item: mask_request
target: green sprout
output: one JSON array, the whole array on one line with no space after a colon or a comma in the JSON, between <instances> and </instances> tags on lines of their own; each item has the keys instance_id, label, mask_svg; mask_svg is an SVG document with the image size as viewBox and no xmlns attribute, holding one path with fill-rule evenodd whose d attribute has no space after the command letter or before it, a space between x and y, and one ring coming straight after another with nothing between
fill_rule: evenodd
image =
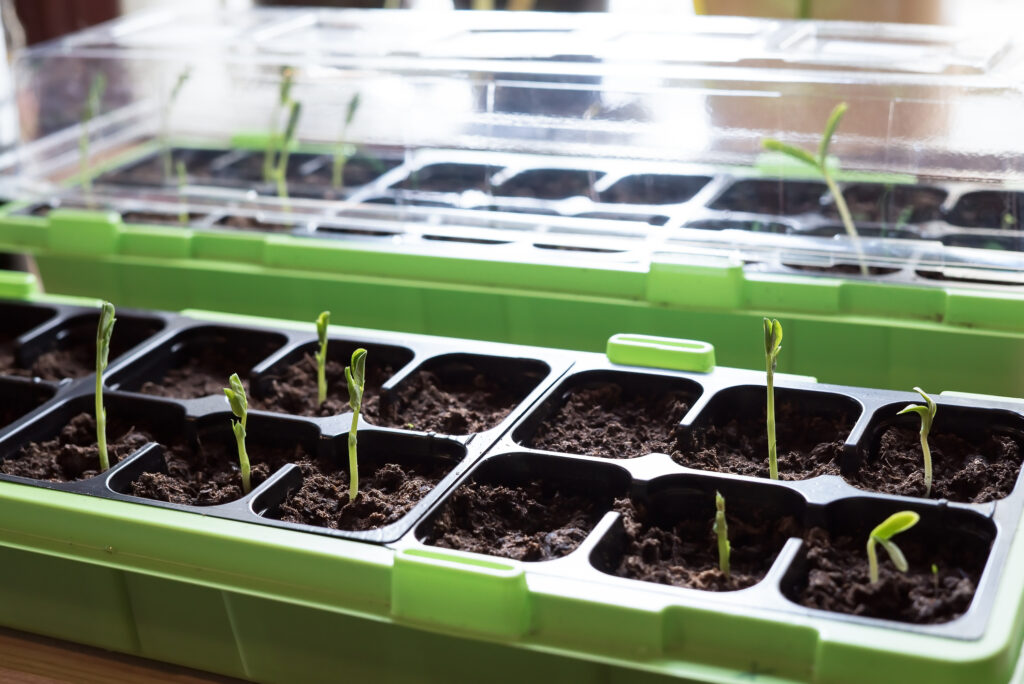
<instances>
[{"instance_id":1,"label":"green sprout","mask_svg":"<svg viewBox=\"0 0 1024 684\"><path fill-rule=\"evenodd\" d=\"M327 338L330 314L330 311L322 311L316 319L316 326L319 344L319 349L315 354L315 358L317 365L318 405L322 405L325 401L327 396L326 368L328 339Z\"/></svg>"},{"instance_id":2,"label":"green sprout","mask_svg":"<svg viewBox=\"0 0 1024 684\"><path fill-rule=\"evenodd\" d=\"M106 76L102 73L98 73L93 76L81 116L81 131L79 141L80 160L82 184L90 205L92 204L92 180L90 176L90 152L89 148L90 140L88 125L93 118L98 115L101 107L103 94L106 88Z\"/></svg>"},{"instance_id":3,"label":"green sprout","mask_svg":"<svg viewBox=\"0 0 1024 684\"><path fill-rule=\"evenodd\" d=\"M162 148L162 154L165 178L170 178L172 173L172 157L170 143L170 115L178 96L191 75L191 66L186 66L179 74L171 90L166 104L161 113L161 135L163 143Z\"/></svg>"},{"instance_id":4,"label":"green sprout","mask_svg":"<svg viewBox=\"0 0 1024 684\"><path fill-rule=\"evenodd\" d=\"M295 133L302 108L300 103L291 100L289 107L288 121L282 141L277 163L273 171L279 197L284 203L284 209L288 211L287 172L287 167L290 150L295 138Z\"/></svg>"},{"instance_id":5,"label":"green sprout","mask_svg":"<svg viewBox=\"0 0 1024 684\"><path fill-rule=\"evenodd\" d=\"M763 318L767 384L767 405L766 409L769 464L769 475L771 479L778 479L778 470L774 400L774 376L783 336L783 330L780 322L776 319Z\"/></svg>"},{"instance_id":6,"label":"green sprout","mask_svg":"<svg viewBox=\"0 0 1024 684\"><path fill-rule=\"evenodd\" d=\"M918 392L926 402L926 406L910 404L896 414L900 415L913 412L918 414L921 420L920 439L923 454L924 468L925 498L930 496L932 485L932 466L931 453L928 441L928 436L937 411L937 407L934 401L918 386L913 389Z\"/></svg>"},{"instance_id":7,"label":"green sprout","mask_svg":"<svg viewBox=\"0 0 1024 684\"><path fill-rule=\"evenodd\" d=\"M361 101L361 94L357 91L348 102L346 113L338 142L334 153L332 169L332 187L342 189L344 168L353 152L353 147L346 142L348 129L357 111Z\"/></svg>"},{"instance_id":8,"label":"green sprout","mask_svg":"<svg viewBox=\"0 0 1024 684\"><path fill-rule=\"evenodd\" d=\"M937 594L939 590L939 570L937 564L933 563L932 562L931 567L934 589Z\"/></svg>"},{"instance_id":9,"label":"green sprout","mask_svg":"<svg viewBox=\"0 0 1024 684\"><path fill-rule=\"evenodd\" d=\"M351 366L345 367L345 373L348 389L350 406L353 411L352 423L348 435L349 468L350 476L349 495L350 501L354 501L358 494L358 485L359 481L357 455L357 436L358 420L361 408L365 383L366 349L358 348L352 353Z\"/></svg>"},{"instance_id":10,"label":"green sprout","mask_svg":"<svg viewBox=\"0 0 1024 684\"><path fill-rule=\"evenodd\" d=\"M106 436L106 411L103 405L103 373L106 369L108 364L110 342L115 321L115 308L111 302L103 302L101 310L97 330L96 346L97 354L96 358L95 387L95 408L98 452L101 472L106 471L109 467L109 460Z\"/></svg>"},{"instance_id":11,"label":"green sprout","mask_svg":"<svg viewBox=\"0 0 1024 684\"><path fill-rule=\"evenodd\" d=\"M871 531L867 544L867 553L869 564L869 579L872 584L879 580L879 573L877 556L875 548L876 543L881 544L898 570L905 573L908 569L908 563L903 553L891 540L895 535L908 530L918 523L920 518L919 514L913 511L901 511L893 514Z\"/></svg>"},{"instance_id":12,"label":"green sprout","mask_svg":"<svg viewBox=\"0 0 1024 684\"><path fill-rule=\"evenodd\" d=\"M278 92L278 97L272 112L263 163L263 173L264 181L269 182L274 179L275 160L278 150L279 137L277 131L282 110L288 106L291 100L290 94L293 84L294 70L290 67L284 67L281 71L281 79Z\"/></svg>"},{"instance_id":13,"label":"green sprout","mask_svg":"<svg viewBox=\"0 0 1024 684\"><path fill-rule=\"evenodd\" d=\"M834 200L844 227L855 249L862 275L867 276L869 273L861 246L860 239L844 197L828 168L828 152L833 135L848 107L846 103L840 103L833 110L827 121L818 149L817 157L804 150L781 142L775 139L765 139L761 142L764 148L784 154L815 169L821 176Z\"/></svg>"},{"instance_id":14,"label":"green sprout","mask_svg":"<svg viewBox=\"0 0 1024 684\"><path fill-rule=\"evenodd\" d=\"M716 513L713 527L713 531L717 536L717 542L719 561L719 568L728 580L730 574L730 557L731 547L728 537L728 532L725 514L725 499L716 489L715 496Z\"/></svg>"},{"instance_id":15,"label":"green sprout","mask_svg":"<svg viewBox=\"0 0 1024 684\"><path fill-rule=\"evenodd\" d=\"M246 435L247 411L247 399L244 387L237 373L233 373L229 379L229 388L223 388L224 393L227 398L233 414L240 420L236 421L232 420L232 429L236 439L242 483L243 493L248 494L251 490L251 469L245 443Z\"/></svg>"},{"instance_id":16,"label":"green sprout","mask_svg":"<svg viewBox=\"0 0 1024 684\"><path fill-rule=\"evenodd\" d=\"M176 169L179 203L179 213L178 217L180 225L186 225L189 221L189 213L187 209L187 205L184 200L185 192L185 188L187 184L187 174L185 164L179 159L176 164Z\"/></svg>"}]
</instances>

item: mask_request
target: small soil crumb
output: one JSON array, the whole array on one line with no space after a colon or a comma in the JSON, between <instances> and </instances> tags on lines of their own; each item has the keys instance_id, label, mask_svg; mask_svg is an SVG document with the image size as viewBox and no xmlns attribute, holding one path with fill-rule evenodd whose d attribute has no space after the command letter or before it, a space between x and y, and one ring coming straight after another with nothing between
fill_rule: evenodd
<instances>
[{"instance_id":1,"label":"small soil crumb","mask_svg":"<svg viewBox=\"0 0 1024 684\"><path fill-rule=\"evenodd\" d=\"M131 495L185 505L205 506L227 503L243 497L240 469L235 442L212 442L200 445L197 452L179 450L164 454L168 473L145 472L131 484ZM251 487L255 488L286 463L299 461L307 457L301 446L286 448L273 447L257 444L249 444L247 450L251 465Z\"/></svg>"},{"instance_id":2,"label":"small soil crumb","mask_svg":"<svg viewBox=\"0 0 1024 684\"><path fill-rule=\"evenodd\" d=\"M1015 485L1024 455L1020 441L1005 433L987 431L978 443L968 442L954 433L933 433L928 438L932 456L933 478L931 498L970 503L984 503L1007 497ZM920 497L925 495L923 463L919 429L892 426L883 433L877 452L854 474L846 478L852 484L865 489L891 494Z\"/></svg>"},{"instance_id":3,"label":"small soil crumb","mask_svg":"<svg viewBox=\"0 0 1024 684\"><path fill-rule=\"evenodd\" d=\"M524 486L505 486L469 482L459 487L447 501L425 541L431 545L509 558L522 561L544 561L568 555L580 545L606 510L591 497L562 493L549 483L534 481Z\"/></svg>"},{"instance_id":4,"label":"small soil crumb","mask_svg":"<svg viewBox=\"0 0 1024 684\"><path fill-rule=\"evenodd\" d=\"M731 545L730 573L727 578L719 568L717 536L713 529L714 517L681 520L668 529L649 523L646 509L628 499L618 499L613 509L621 514L626 536L625 551L620 561L609 571L618 576L645 581L710 591L730 591L742 589L758 583L767 573L788 538L800 536L800 528L793 516L784 516L744 514L740 521L727 512L728 533Z\"/></svg>"},{"instance_id":5,"label":"small soil crumb","mask_svg":"<svg viewBox=\"0 0 1024 684\"><path fill-rule=\"evenodd\" d=\"M898 539L898 544L911 563L907 573L897 571L884 551L879 547L879 583L869 583L869 569L864 545L866 540L841 536L831 539L828 532L821 528L812 528L807 535L809 569L804 585L797 587L797 600L804 606L843 613L922 624L947 622L963 614L969 607L987 556L971 548L953 551L938 543L933 550L942 555L933 559L938 570L937 578L931 571L932 559L922 545ZM950 558L956 552L960 558Z\"/></svg>"},{"instance_id":6,"label":"small soil crumb","mask_svg":"<svg viewBox=\"0 0 1024 684\"><path fill-rule=\"evenodd\" d=\"M83 412L74 416L55 438L41 442L32 442L24 446L15 454L0 462L0 473L54 482L67 482L88 479L99 474L99 453L96 437L96 423L92 414ZM140 449L147 443L157 441L151 432L116 420L109 420L108 425L108 455L111 466Z\"/></svg>"},{"instance_id":7,"label":"small soil crumb","mask_svg":"<svg viewBox=\"0 0 1024 684\"><path fill-rule=\"evenodd\" d=\"M342 530L357 531L378 529L399 520L428 494L451 469L452 462L438 461L404 465L389 463L375 469L368 478L364 473L360 479L358 496L350 502L348 473L331 462L307 460L297 462L303 473L303 482L300 488L291 492L271 516L284 521Z\"/></svg>"},{"instance_id":8,"label":"small soil crumb","mask_svg":"<svg viewBox=\"0 0 1024 684\"><path fill-rule=\"evenodd\" d=\"M804 479L826 474L839 475L844 441L852 426L853 420L851 416L838 412L827 417L809 414L793 402L781 402L776 405L776 416L779 478L786 480ZM731 419L723 425L713 425L682 432L675 451L669 455L678 463L688 467L758 477L769 477L765 411L763 407L756 417L747 415Z\"/></svg>"},{"instance_id":9,"label":"small soil crumb","mask_svg":"<svg viewBox=\"0 0 1024 684\"><path fill-rule=\"evenodd\" d=\"M345 365L328 359L325 369L328 389L326 401L320 406L317 402L317 365L313 355L307 354L297 362L273 372L268 390L264 396L250 396L250 403L254 408L305 416L324 417L345 413L351 410L348 403L347 382L344 373ZM395 373L390 365L371 364L365 369L367 374L363 400L365 406L378 395L382 384Z\"/></svg>"},{"instance_id":10,"label":"small soil crumb","mask_svg":"<svg viewBox=\"0 0 1024 684\"><path fill-rule=\"evenodd\" d=\"M178 367L168 369L158 381L146 381L139 390L143 393L159 396L183 399L188 399L214 395L222 395L232 372L238 372L248 393L249 389L248 372L258 362L273 352L275 345L269 342L251 345L230 345L223 339L201 346L197 344L191 345L192 354Z\"/></svg>"},{"instance_id":11,"label":"small soil crumb","mask_svg":"<svg viewBox=\"0 0 1024 684\"><path fill-rule=\"evenodd\" d=\"M474 374L470 382L448 381L432 371L420 370L407 378L391 392L369 400L363 408L365 415L377 425L456 435L478 432L494 427L506 417L520 400L521 395L481 373Z\"/></svg>"},{"instance_id":12,"label":"small soil crumb","mask_svg":"<svg viewBox=\"0 0 1024 684\"><path fill-rule=\"evenodd\" d=\"M692 393L681 390L657 393L631 392L614 382L594 387L585 387L574 390L559 411L543 421L526 445L535 448L574 454L580 454L612 458L633 458L656 452L669 454L674 450L675 440L673 436L681 419L689 409L694 398Z\"/></svg>"}]
</instances>

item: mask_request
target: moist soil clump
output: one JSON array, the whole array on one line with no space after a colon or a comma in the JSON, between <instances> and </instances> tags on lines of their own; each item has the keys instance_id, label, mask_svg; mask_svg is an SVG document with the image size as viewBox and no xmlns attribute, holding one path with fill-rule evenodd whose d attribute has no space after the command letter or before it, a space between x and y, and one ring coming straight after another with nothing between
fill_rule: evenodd
<instances>
[{"instance_id":1,"label":"moist soil clump","mask_svg":"<svg viewBox=\"0 0 1024 684\"><path fill-rule=\"evenodd\" d=\"M270 354L276 346L270 342L253 345L242 344L230 346L223 340L217 340L196 350L178 367L170 368L156 381L146 381L140 388L140 392L157 396L186 399L223 394L223 390L228 384L230 373L236 369L243 369L239 374L248 394L249 388L248 369Z\"/></svg>"},{"instance_id":2,"label":"moist soil clump","mask_svg":"<svg viewBox=\"0 0 1024 684\"><path fill-rule=\"evenodd\" d=\"M448 500L433 524L425 543L436 546L503 557L523 561L544 561L568 555L580 545L606 510L592 498L561 492L551 485L537 480L521 486L510 486L468 482L457 489Z\"/></svg>"},{"instance_id":3,"label":"moist soil clump","mask_svg":"<svg viewBox=\"0 0 1024 684\"><path fill-rule=\"evenodd\" d=\"M420 370L407 378L391 391L369 399L362 412L377 425L448 434L465 434L478 432L494 427L504 419L522 398L506 386L482 373L476 373L468 380L449 380L429 370Z\"/></svg>"},{"instance_id":4,"label":"moist soil clump","mask_svg":"<svg viewBox=\"0 0 1024 684\"><path fill-rule=\"evenodd\" d=\"M793 402L782 401L776 405L776 419L779 478L785 480L804 479L826 474L840 475L844 441L852 426L853 419L844 413L824 416L809 414ZM765 409L761 408L758 414L735 417L722 425L713 425L681 432L676 448L670 455L675 462L688 467L765 478L769 475Z\"/></svg>"},{"instance_id":5,"label":"moist soil clump","mask_svg":"<svg viewBox=\"0 0 1024 684\"><path fill-rule=\"evenodd\" d=\"M625 533L625 550L621 558L608 564L610 573L626 578L709 591L730 591L742 589L758 583L767 574L787 538L800 536L800 526L792 516L744 514L742 521L727 513L727 524L731 547L729 577L719 570L717 536L713 529L713 515L703 519L691 518L683 519L668 527L652 524L644 507L626 499L617 499L613 508L621 514Z\"/></svg>"},{"instance_id":6,"label":"moist soil clump","mask_svg":"<svg viewBox=\"0 0 1024 684\"><path fill-rule=\"evenodd\" d=\"M990 431L980 436L978 441L970 442L953 433L931 433L928 439L932 455L933 479L931 498L970 503L984 503L1007 497L1013 489L1024 458L1024 450L1019 440L1008 434ZM892 426L882 434L877 452L857 471L846 478L851 484L865 489L891 494L920 497L925 495L923 464L919 429Z\"/></svg>"},{"instance_id":7,"label":"moist soil clump","mask_svg":"<svg viewBox=\"0 0 1024 684\"><path fill-rule=\"evenodd\" d=\"M287 366L269 378L269 388L264 396L250 396L250 403L254 408L312 417L326 417L340 414L350 411L347 383L344 372L345 365L329 359L325 366L327 385L327 398L321 406L317 401L317 363L312 355L306 353L301 360ZM366 370L366 381L363 402L368 406L372 397L374 406L382 384L395 373L390 365L370 364Z\"/></svg>"},{"instance_id":8,"label":"moist soil clump","mask_svg":"<svg viewBox=\"0 0 1024 684\"><path fill-rule=\"evenodd\" d=\"M668 454L674 450L674 434L682 418L689 409L693 400L692 393L681 390L653 393L631 391L616 383L607 383L600 386L579 388L573 391L564 405L554 414L543 421L527 446L559 452L613 458L632 458L655 452Z\"/></svg>"},{"instance_id":9,"label":"moist soil clump","mask_svg":"<svg viewBox=\"0 0 1024 684\"><path fill-rule=\"evenodd\" d=\"M243 494L237 448L232 438L231 441L200 443L197 451L177 450L164 454L168 473L156 472L143 473L132 483L130 493L135 496L184 505L206 506L227 503L241 498ZM255 488L286 463L298 461L307 457L302 447L297 445L289 448L269 446L258 444L246 444L251 466L251 487Z\"/></svg>"},{"instance_id":10,"label":"moist soil clump","mask_svg":"<svg viewBox=\"0 0 1024 684\"><path fill-rule=\"evenodd\" d=\"M922 624L947 622L965 613L974 595L986 557L985 553L970 547L956 551L942 544L936 544L931 555L921 544L899 538L898 544L911 563L907 573L898 572L883 549L879 549L879 583L869 583L869 569L864 545L866 540L842 536L832 538L823 528L812 528L805 539L809 548L807 553L808 573L796 590L795 599L804 606L836 612ZM938 568L938 576L931 572L932 562Z\"/></svg>"},{"instance_id":11,"label":"moist soil clump","mask_svg":"<svg viewBox=\"0 0 1024 684\"><path fill-rule=\"evenodd\" d=\"M67 482L88 479L99 474L99 453L96 437L96 423L92 414L84 412L73 417L56 437L42 442L32 442L21 447L17 453L0 462L0 473L54 482ZM147 443L158 441L151 430L112 418L108 422L108 455L111 466L140 449Z\"/></svg>"},{"instance_id":12,"label":"moist soil clump","mask_svg":"<svg viewBox=\"0 0 1024 684\"><path fill-rule=\"evenodd\" d=\"M358 495L354 501L350 501L348 472L330 461L305 459L296 463L303 473L303 482L300 488L292 491L270 516L283 521L349 531L360 531L377 529L398 521L428 494L451 469L452 463L438 461L403 465L392 463L383 464L369 474L361 474Z\"/></svg>"}]
</instances>

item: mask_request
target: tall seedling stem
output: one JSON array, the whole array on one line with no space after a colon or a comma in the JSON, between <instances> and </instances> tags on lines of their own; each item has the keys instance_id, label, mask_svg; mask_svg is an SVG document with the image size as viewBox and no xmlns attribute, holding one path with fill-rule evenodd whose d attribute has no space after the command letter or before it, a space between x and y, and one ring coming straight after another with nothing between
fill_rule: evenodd
<instances>
[{"instance_id":1,"label":"tall seedling stem","mask_svg":"<svg viewBox=\"0 0 1024 684\"><path fill-rule=\"evenodd\" d=\"M717 543L719 559L719 567L724 576L728 579L730 575L730 559L731 547L728 537L728 531L725 513L725 501L721 494L716 489L715 496L716 512L713 530L717 537Z\"/></svg>"},{"instance_id":2,"label":"tall seedling stem","mask_svg":"<svg viewBox=\"0 0 1024 684\"><path fill-rule=\"evenodd\" d=\"M82 183L89 206L93 205L92 190L92 182L90 170L90 139L88 127L91 120L100 113L102 99L106 86L106 76L102 73L98 73L93 76L81 116L81 129L79 141L80 164Z\"/></svg>"},{"instance_id":3,"label":"tall seedling stem","mask_svg":"<svg viewBox=\"0 0 1024 684\"><path fill-rule=\"evenodd\" d=\"M328 338L327 338L330 314L330 311L322 311L316 319L316 327L318 336L319 348L315 355L317 366L318 406L325 402L327 395L326 368Z\"/></svg>"},{"instance_id":4,"label":"tall seedling stem","mask_svg":"<svg viewBox=\"0 0 1024 684\"><path fill-rule=\"evenodd\" d=\"M357 438L358 420L361 408L365 383L366 349L359 348L354 351L351 360L351 366L345 367L345 375L348 389L350 406L353 411L352 423L348 435L349 470L350 479L349 486L350 501L354 501L358 494L358 488L359 480L357 454Z\"/></svg>"},{"instance_id":5,"label":"tall seedling stem","mask_svg":"<svg viewBox=\"0 0 1024 684\"><path fill-rule=\"evenodd\" d=\"M240 466L243 493L248 494L251 490L251 469L246 447L247 399L244 387L238 375L234 372L229 379L229 387L223 390L233 413L240 420L231 422L233 432L235 436Z\"/></svg>"},{"instance_id":6,"label":"tall seedling stem","mask_svg":"<svg viewBox=\"0 0 1024 684\"><path fill-rule=\"evenodd\" d=\"M183 87L191 75L191 67L187 66L179 74L171 90L166 104L161 113L162 154L165 178L170 179L172 175L172 156L170 144L170 122L171 112Z\"/></svg>"},{"instance_id":7,"label":"tall seedling stem","mask_svg":"<svg viewBox=\"0 0 1024 684\"><path fill-rule=\"evenodd\" d=\"M887 552L893 563L900 572L906 572L909 566L905 557L901 550L891 541L892 537L911 528L916 525L920 518L919 514L913 511L900 511L892 515L872 530L867 543L867 553L869 564L869 582L874 583L879 580L879 569L875 545L880 543Z\"/></svg>"},{"instance_id":8,"label":"tall seedling stem","mask_svg":"<svg viewBox=\"0 0 1024 684\"><path fill-rule=\"evenodd\" d=\"M282 201L285 210L289 211L287 184L287 166L291 147L293 143L298 122L301 115L301 104L292 100L289 105L289 113L288 120L274 173L278 195Z\"/></svg>"},{"instance_id":9,"label":"tall seedling stem","mask_svg":"<svg viewBox=\"0 0 1024 684\"><path fill-rule=\"evenodd\" d=\"M782 153L815 169L820 174L833 198L845 230L856 252L861 274L868 277L869 272L857 231L844 197L828 168L828 151L835 131L848 108L846 103L840 103L833 110L828 119L815 157L803 149L786 144L774 139L766 139L762 141L763 148Z\"/></svg>"},{"instance_id":10,"label":"tall seedling stem","mask_svg":"<svg viewBox=\"0 0 1024 684\"><path fill-rule=\"evenodd\" d=\"M333 159L332 172L332 187L342 189L344 168L351 154L350 147L346 141L348 129L360 105L361 95L357 91L348 102L340 136Z\"/></svg>"},{"instance_id":11,"label":"tall seedling stem","mask_svg":"<svg viewBox=\"0 0 1024 684\"><path fill-rule=\"evenodd\" d=\"M769 457L769 475L771 479L778 479L778 469L776 435L774 391L774 376L783 336L783 330L780 322L776 319L763 318L766 367L767 402L766 411L768 447Z\"/></svg>"},{"instance_id":12,"label":"tall seedling stem","mask_svg":"<svg viewBox=\"0 0 1024 684\"><path fill-rule=\"evenodd\" d=\"M294 70L290 67L284 67L281 71L281 80L279 84L278 98L272 111L263 164L263 176L265 182L271 182L274 178L275 159L277 155L279 139L278 130L280 116L282 111L291 101L290 93L293 85Z\"/></svg>"},{"instance_id":13,"label":"tall seedling stem","mask_svg":"<svg viewBox=\"0 0 1024 684\"><path fill-rule=\"evenodd\" d=\"M108 365L110 341L115 320L115 307L109 302L104 302L101 309L97 330L96 347L97 352L96 361L95 384L95 414L96 420L98 453L101 473L109 468L109 460L106 436L106 412L103 403L103 374Z\"/></svg>"},{"instance_id":14,"label":"tall seedling stem","mask_svg":"<svg viewBox=\"0 0 1024 684\"><path fill-rule=\"evenodd\" d=\"M186 225L189 220L189 214L185 200L185 188L187 184L187 173L184 163L179 159L176 164L176 170L178 190L179 206L179 213L178 218L181 225Z\"/></svg>"},{"instance_id":15,"label":"tall seedling stem","mask_svg":"<svg viewBox=\"0 0 1024 684\"><path fill-rule=\"evenodd\" d=\"M925 499L930 496L933 480L931 453L928 441L928 436L937 412L937 404L920 388L915 386L914 390L918 392L926 402L926 406L912 404L899 411L897 415L909 413L917 413L921 419L920 440L923 456L924 469Z\"/></svg>"}]
</instances>

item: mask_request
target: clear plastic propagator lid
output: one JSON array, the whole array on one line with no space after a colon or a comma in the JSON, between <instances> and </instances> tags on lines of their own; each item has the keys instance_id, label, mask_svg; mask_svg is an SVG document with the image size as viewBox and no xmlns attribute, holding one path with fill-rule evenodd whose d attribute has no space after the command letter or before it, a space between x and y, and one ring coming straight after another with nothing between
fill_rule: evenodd
<instances>
[{"instance_id":1,"label":"clear plastic propagator lid","mask_svg":"<svg viewBox=\"0 0 1024 684\"><path fill-rule=\"evenodd\" d=\"M1022 49L1008 38L923 26L708 18L682 21L658 16L279 9L225 13L177 11L135 15L26 51L17 58L15 75L24 144L4 158L9 215L45 215L55 207L115 209L127 224L183 226L193 230L247 230L341 239L384 250L464 254L483 259L602 263L612 268L637 268L668 255L738 261L755 270L865 277L936 284L952 281L986 287L1024 284L1024 138L1014 132L1024 106ZM848 106L829 147L826 166L848 204L857 234L851 235L819 170L762 146L771 137L815 154L829 115L841 101Z\"/></svg>"}]
</instances>

